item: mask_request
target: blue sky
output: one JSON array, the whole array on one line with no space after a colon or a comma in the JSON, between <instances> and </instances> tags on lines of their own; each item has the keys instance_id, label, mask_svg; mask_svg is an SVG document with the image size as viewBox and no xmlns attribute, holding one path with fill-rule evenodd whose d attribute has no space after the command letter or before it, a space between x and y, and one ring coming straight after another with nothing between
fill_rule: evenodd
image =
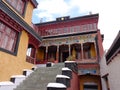
<instances>
[{"instance_id":1,"label":"blue sky","mask_svg":"<svg viewBox=\"0 0 120 90\"><path fill-rule=\"evenodd\" d=\"M104 34L104 39L103 46L104 44L104 49L108 49L112 43L113 41L120 29L120 14L119 7L120 9L119 0L37 0L38 4L39 3L37 8L33 11L33 15L32 22L34 23L38 23L42 20L43 22L52 21L56 19L58 17L66 16L75 17L86 15L88 15L90 11L91 12L94 14L97 13L99 13L99 20L98 27L101 31L102 34Z\"/></svg>"}]
</instances>

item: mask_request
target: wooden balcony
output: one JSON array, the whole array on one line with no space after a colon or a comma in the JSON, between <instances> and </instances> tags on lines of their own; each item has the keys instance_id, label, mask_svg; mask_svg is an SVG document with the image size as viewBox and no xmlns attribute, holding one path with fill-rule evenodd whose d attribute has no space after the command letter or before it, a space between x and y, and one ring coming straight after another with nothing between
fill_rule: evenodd
<instances>
[{"instance_id":1,"label":"wooden balcony","mask_svg":"<svg viewBox=\"0 0 120 90\"><path fill-rule=\"evenodd\" d=\"M30 63L35 64L35 58L28 56L26 57L26 61Z\"/></svg>"}]
</instances>

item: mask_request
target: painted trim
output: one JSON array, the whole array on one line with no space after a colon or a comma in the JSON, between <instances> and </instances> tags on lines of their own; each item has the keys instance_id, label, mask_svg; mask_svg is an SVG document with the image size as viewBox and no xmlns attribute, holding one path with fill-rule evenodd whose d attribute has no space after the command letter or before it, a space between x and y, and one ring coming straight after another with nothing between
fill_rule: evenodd
<instances>
[{"instance_id":1,"label":"painted trim","mask_svg":"<svg viewBox=\"0 0 120 90\"><path fill-rule=\"evenodd\" d=\"M70 36L75 36L79 35L90 34L97 33L97 30L94 31L86 32L79 33L71 34L59 35L55 36L43 37L43 39L44 39L57 38L65 37Z\"/></svg>"},{"instance_id":2,"label":"painted trim","mask_svg":"<svg viewBox=\"0 0 120 90\"><path fill-rule=\"evenodd\" d=\"M4 23L5 24L11 28L17 31L18 32L22 31L24 29L20 26L19 25L18 23L17 23L8 16L3 12L0 10L0 15L1 13L0 18L0 22Z\"/></svg>"},{"instance_id":3,"label":"painted trim","mask_svg":"<svg viewBox=\"0 0 120 90\"><path fill-rule=\"evenodd\" d=\"M0 0L0 9L10 17L15 21L21 26L29 33L34 36L37 40L41 42L42 40L41 36L36 33L34 29L30 26L22 19L14 12L2 1Z\"/></svg>"}]
</instances>

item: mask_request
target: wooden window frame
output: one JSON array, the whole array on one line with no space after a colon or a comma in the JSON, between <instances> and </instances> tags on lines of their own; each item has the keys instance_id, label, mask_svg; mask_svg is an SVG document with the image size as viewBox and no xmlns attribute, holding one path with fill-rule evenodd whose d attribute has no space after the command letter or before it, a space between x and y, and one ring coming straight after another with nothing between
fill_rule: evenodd
<instances>
[{"instance_id":1,"label":"wooden window frame","mask_svg":"<svg viewBox=\"0 0 120 90\"><path fill-rule=\"evenodd\" d=\"M9 0L6 0L6 1L11 7L15 9L15 11L17 11L20 15L24 16L26 11L27 1L25 0L10 0L10 3ZM22 11L17 10L18 6L19 5L21 1L22 1L24 5L22 7ZM16 6L13 5L14 2L12 1L17 1L16 4Z\"/></svg>"},{"instance_id":2,"label":"wooden window frame","mask_svg":"<svg viewBox=\"0 0 120 90\"><path fill-rule=\"evenodd\" d=\"M20 37L21 33L13 29L4 23L0 21L0 25L3 24L4 26L4 28L2 29L0 29L1 34L2 32L0 39L0 51L2 51L16 56L17 55L18 47L20 39ZM6 43L5 47L2 47L2 46L4 42L4 40L7 35L8 39ZM10 45L12 45L10 50L9 47L12 39L13 41L14 42ZM7 33L7 29L9 28L10 29L10 33ZM14 32L15 36L13 34Z\"/></svg>"}]
</instances>

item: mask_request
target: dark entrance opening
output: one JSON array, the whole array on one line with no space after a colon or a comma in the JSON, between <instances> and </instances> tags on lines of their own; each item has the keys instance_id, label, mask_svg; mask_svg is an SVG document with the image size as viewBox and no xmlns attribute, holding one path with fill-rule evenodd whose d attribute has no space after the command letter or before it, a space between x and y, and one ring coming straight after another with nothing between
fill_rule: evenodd
<instances>
[{"instance_id":1,"label":"dark entrance opening","mask_svg":"<svg viewBox=\"0 0 120 90\"><path fill-rule=\"evenodd\" d=\"M67 59L69 55L69 46L67 45L61 45L59 48L59 62L63 62L66 61L66 57Z\"/></svg>"},{"instance_id":2,"label":"dark entrance opening","mask_svg":"<svg viewBox=\"0 0 120 90\"><path fill-rule=\"evenodd\" d=\"M84 85L84 90L98 90L98 86L96 85Z\"/></svg>"},{"instance_id":3,"label":"dark entrance opening","mask_svg":"<svg viewBox=\"0 0 120 90\"><path fill-rule=\"evenodd\" d=\"M68 59L69 53L70 52L63 52L62 55L63 62L66 61L67 57Z\"/></svg>"}]
</instances>

